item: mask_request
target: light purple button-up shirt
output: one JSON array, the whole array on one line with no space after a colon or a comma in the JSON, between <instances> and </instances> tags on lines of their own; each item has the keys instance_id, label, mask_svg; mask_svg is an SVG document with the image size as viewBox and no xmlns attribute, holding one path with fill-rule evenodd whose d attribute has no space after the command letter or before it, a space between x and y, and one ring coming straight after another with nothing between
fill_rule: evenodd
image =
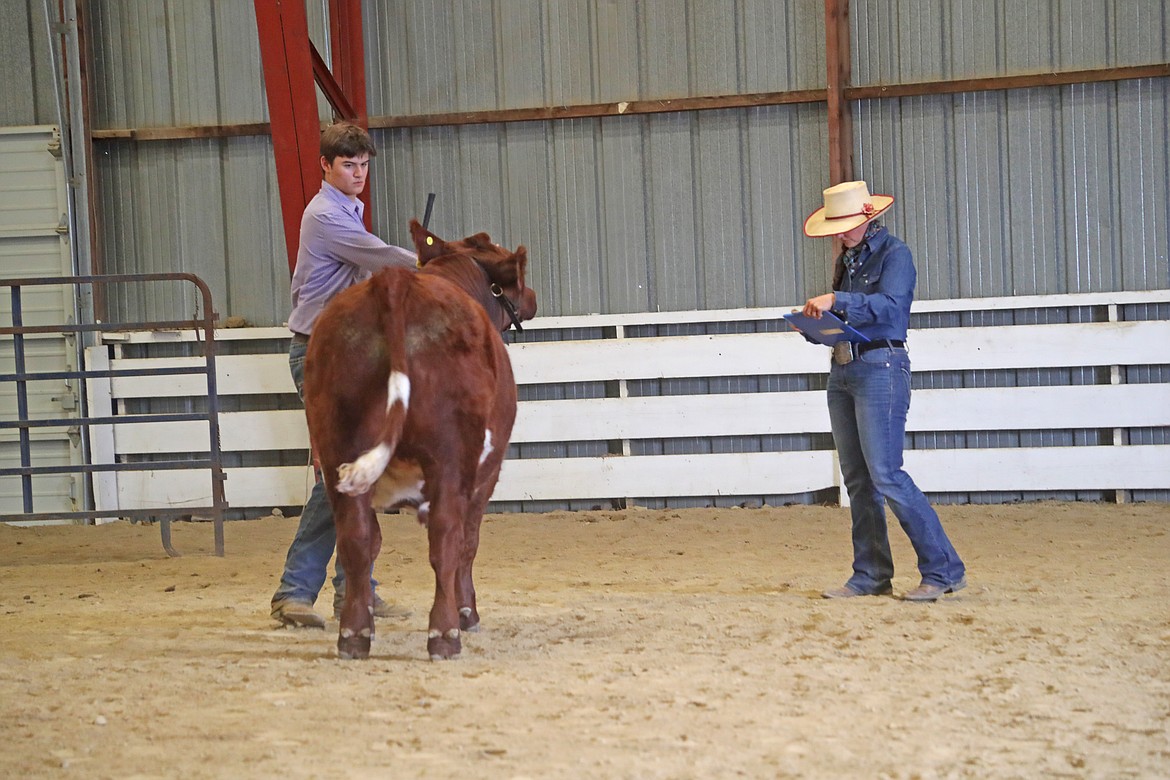
<instances>
[{"instance_id":1,"label":"light purple button-up shirt","mask_svg":"<svg viewBox=\"0 0 1170 780\"><path fill-rule=\"evenodd\" d=\"M297 262L291 283L292 311L287 322L291 331L309 335L317 318L325 306L337 293L371 276L375 271L392 266L416 268L417 255L404 248L388 244L366 230L363 221L364 203L350 199L330 184L323 181L320 191L307 205L302 218Z\"/></svg>"}]
</instances>

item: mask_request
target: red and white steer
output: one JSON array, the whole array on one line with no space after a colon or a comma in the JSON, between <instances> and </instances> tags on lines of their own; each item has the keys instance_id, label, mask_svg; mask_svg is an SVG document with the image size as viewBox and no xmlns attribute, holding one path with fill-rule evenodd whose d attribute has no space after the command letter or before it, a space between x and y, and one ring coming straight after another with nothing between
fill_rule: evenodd
<instances>
[{"instance_id":1,"label":"red and white steer","mask_svg":"<svg viewBox=\"0 0 1170 780\"><path fill-rule=\"evenodd\" d=\"M310 434L334 510L339 562L348 578L337 649L342 658L368 658L374 627L370 572L380 549L381 531L374 512L412 505L427 530L431 564L435 574L435 595L429 618L428 651L432 659L452 658L461 652L461 631L475 631L479 624L472 573L482 516L499 476L516 414L516 386L500 332L536 315L536 295L525 285L526 251L522 245L514 253L493 243L485 232L446 243L412 219L411 231L419 256L420 270L388 269L334 297L315 324L306 355L304 392Z\"/></svg>"}]
</instances>

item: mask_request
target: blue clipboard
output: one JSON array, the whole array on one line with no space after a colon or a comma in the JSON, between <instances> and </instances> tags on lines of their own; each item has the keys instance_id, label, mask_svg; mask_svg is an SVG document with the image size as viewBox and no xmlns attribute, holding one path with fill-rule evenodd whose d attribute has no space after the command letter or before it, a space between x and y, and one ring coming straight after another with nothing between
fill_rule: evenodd
<instances>
[{"instance_id":1,"label":"blue clipboard","mask_svg":"<svg viewBox=\"0 0 1170 780\"><path fill-rule=\"evenodd\" d=\"M786 321L806 336L824 345L831 346L840 341L861 342L866 342L870 340L830 311L826 311L819 320L805 315L798 310L783 316Z\"/></svg>"}]
</instances>

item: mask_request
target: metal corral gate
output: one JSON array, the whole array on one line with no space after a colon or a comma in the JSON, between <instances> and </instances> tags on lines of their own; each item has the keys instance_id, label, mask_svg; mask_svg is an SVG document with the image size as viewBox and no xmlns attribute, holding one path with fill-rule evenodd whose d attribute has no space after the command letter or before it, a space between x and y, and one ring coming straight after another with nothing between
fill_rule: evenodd
<instances>
[{"instance_id":1,"label":"metal corral gate","mask_svg":"<svg viewBox=\"0 0 1170 780\"><path fill-rule=\"evenodd\" d=\"M159 517L163 546L170 555L178 555L171 543L170 518L209 513L213 521L216 555L224 555L223 523L225 474L221 464L216 377L214 327L215 317L210 291L205 282L190 272L137 274L0 280L0 288L7 288L11 303L11 326L0 327L0 335L13 337L14 373L0 374L0 383L15 383L16 420L0 420L0 430L17 429L19 437L20 465L14 468L0 468L0 478L20 477L24 514L3 518L9 522L78 519L92 520L101 517ZM25 325L22 304L22 289L47 285L98 286L160 281L191 282L201 294L203 317L184 320ZM36 334L55 334L76 337L87 333L159 329L191 329L203 333L203 366L34 372L27 370L25 336ZM83 399L79 417L30 419L28 399L30 383L79 379L174 375L179 374L204 374L206 378L206 411L186 413L89 415ZM80 429L87 435L91 426L113 426L121 424L174 422L179 421L206 421L209 429L209 451L207 457L170 460L93 464L87 453L85 463L65 465L33 465L31 430L46 428ZM88 477L95 472L208 469L211 477L211 506L163 506L129 509L115 507L102 510L92 508L91 490L84 491L86 509L74 511L35 512L32 480L35 476L80 473Z\"/></svg>"}]
</instances>

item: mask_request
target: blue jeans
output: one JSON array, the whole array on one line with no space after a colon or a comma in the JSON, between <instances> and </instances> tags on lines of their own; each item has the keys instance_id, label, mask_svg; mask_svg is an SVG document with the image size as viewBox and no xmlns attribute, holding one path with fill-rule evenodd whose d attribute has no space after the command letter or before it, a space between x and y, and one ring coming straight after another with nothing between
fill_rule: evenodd
<instances>
[{"instance_id":1,"label":"blue jeans","mask_svg":"<svg viewBox=\"0 0 1170 780\"><path fill-rule=\"evenodd\" d=\"M866 594L886 588L894 573L884 503L888 502L916 552L921 581L946 586L956 583L965 575L965 567L948 538L934 509L903 468L903 449L906 421L910 400L910 358L904 349L879 348L864 353L847 365L831 365L827 390L832 432L851 506L853 552L853 574L846 584Z\"/></svg>"},{"instance_id":2,"label":"blue jeans","mask_svg":"<svg viewBox=\"0 0 1170 780\"><path fill-rule=\"evenodd\" d=\"M302 511L297 532L287 554L280 584L272 599L273 603L284 598L314 603L325 581L328 565L336 547L336 533L331 505L328 501L324 481L317 479ZM307 345L293 340L289 352L290 371L299 396L303 399L304 362ZM344 572L336 563L333 583L336 593L344 592ZM376 588L376 581L370 580Z\"/></svg>"}]
</instances>

